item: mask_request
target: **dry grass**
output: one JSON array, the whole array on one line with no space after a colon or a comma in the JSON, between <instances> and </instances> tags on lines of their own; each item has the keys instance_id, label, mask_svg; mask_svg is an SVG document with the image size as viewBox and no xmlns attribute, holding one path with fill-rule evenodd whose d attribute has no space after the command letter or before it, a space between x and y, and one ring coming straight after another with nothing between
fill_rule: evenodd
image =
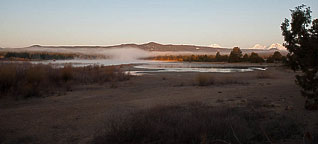
<instances>
[{"instance_id":1,"label":"dry grass","mask_svg":"<svg viewBox=\"0 0 318 144\"><path fill-rule=\"evenodd\" d=\"M225 85L236 84L245 85L250 83L246 82L245 82L241 80L238 78L233 77L229 76L219 78L215 78L212 76L208 74L199 74L196 76L195 83L196 85L201 86L218 85Z\"/></svg>"},{"instance_id":2,"label":"dry grass","mask_svg":"<svg viewBox=\"0 0 318 144\"><path fill-rule=\"evenodd\" d=\"M48 93L69 90L71 90L72 85L81 84L97 83L102 84L105 82L113 82L127 80L131 77L122 71L116 66L105 67L107 66L95 66L77 67L73 67L70 65L65 66L62 68L54 68L49 65L41 65L43 64L34 65L27 63L0 63L0 97L8 96L11 97L15 97L16 99L23 98L42 96Z\"/></svg>"},{"instance_id":3,"label":"dry grass","mask_svg":"<svg viewBox=\"0 0 318 144\"><path fill-rule=\"evenodd\" d=\"M198 74L196 77L196 81L197 85L202 86L207 86L212 85L216 82L215 81L214 77L210 76L207 74Z\"/></svg>"},{"instance_id":4,"label":"dry grass","mask_svg":"<svg viewBox=\"0 0 318 144\"><path fill-rule=\"evenodd\" d=\"M261 79L269 79L273 78L272 74L270 72L266 71L257 71L256 74L256 78Z\"/></svg>"},{"instance_id":5,"label":"dry grass","mask_svg":"<svg viewBox=\"0 0 318 144\"><path fill-rule=\"evenodd\" d=\"M250 84L248 82L244 81L243 81L239 78L234 77L230 76L225 76L227 77L223 77L217 80L216 81L217 84L222 85L239 84L242 85Z\"/></svg>"},{"instance_id":6,"label":"dry grass","mask_svg":"<svg viewBox=\"0 0 318 144\"><path fill-rule=\"evenodd\" d=\"M266 118L268 114L264 113L260 113L250 110L251 108L246 107L242 108L215 108L198 103L181 106L168 106L158 107L134 113L128 116L116 117L107 121L105 127L97 134L92 143L100 144L105 143L119 144L156 143L174 144L177 143L189 144L200 143L215 143L223 141L223 142L235 144L242 143L246 144L263 143L268 143L268 141L277 142L284 139L301 138L301 131L299 123L290 118L272 114L270 119Z\"/></svg>"}]
</instances>

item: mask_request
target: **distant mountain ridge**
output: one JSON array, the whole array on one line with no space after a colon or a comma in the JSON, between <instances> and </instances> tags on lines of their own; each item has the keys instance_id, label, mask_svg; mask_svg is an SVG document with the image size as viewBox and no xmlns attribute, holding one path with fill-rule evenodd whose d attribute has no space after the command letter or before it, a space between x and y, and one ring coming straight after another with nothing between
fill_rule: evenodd
<instances>
[{"instance_id":1,"label":"distant mountain ridge","mask_svg":"<svg viewBox=\"0 0 318 144\"><path fill-rule=\"evenodd\" d=\"M254 45L251 49L255 49L268 50L276 50L283 51L287 51L287 48L285 47L281 44L277 43L275 43L271 44L271 45L267 47L259 44Z\"/></svg>"},{"instance_id":2,"label":"distant mountain ridge","mask_svg":"<svg viewBox=\"0 0 318 144\"><path fill-rule=\"evenodd\" d=\"M27 51L40 52L54 52L77 53L93 53L97 54L101 53L107 49L128 48L134 48L139 49L150 52L156 54L162 55L173 54L177 55L182 54L192 55L190 54L202 55L206 54L209 55L213 55L217 53L215 52L219 52L222 54L230 54L233 48L224 48L207 46L185 45L163 44L153 42L142 44L123 44L111 46L49 46L33 45L29 47L21 48L6 48L0 49L0 51L10 51L23 52ZM271 54L276 51L280 51L281 53L286 55L287 51L280 47L282 45L276 44L277 45L272 45L268 48L264 49L260 48L255 48L241 49L243 53L249 53L253 52L265 54Z\"/></svg>"},{"instance_id":3,"label":"distant mountain ridge","mask_svg":"<svg viewBox=\"0 0 318 144\"><path fill-rule=\"evenodd\" d=\"M129 47L142 49L148 51L200 51L202 52L207 51L211 52L212 51L216 51L214 52L220 51L220 52L224 51L228 52L232 50L232 48L224 48L217 46L218 47L206 46L186 45L165 44L160 44L155 42L148 42L150 43L140 44L123 44L111 46L49 46L33 45L26 48L120 48ZM280 44L273 44L267 48L267 47L256 44L253 48L243 49L241 50L244 51L270 51L277 50L281 51L285 50L285 47Z\"/></svg>"},{"instance_id":4,"label":"distant mountain ridge","mask_svg":"<svg viewBox=\"0 0 318 144\"><path fill-rule=\"evenodd\" d=\"M33 45L29 47L26 47L26 49L31 48L127 48L125 47L137 48L142 49L148 51L208 51L212 50L217 51L231 51L232 48L216 48L205 46L186 45L181 45L165 44L161 44L153 42L148 42L150 43L140 44L123 44L111 46L49 46Z\"/></svg>"}]
</instances>

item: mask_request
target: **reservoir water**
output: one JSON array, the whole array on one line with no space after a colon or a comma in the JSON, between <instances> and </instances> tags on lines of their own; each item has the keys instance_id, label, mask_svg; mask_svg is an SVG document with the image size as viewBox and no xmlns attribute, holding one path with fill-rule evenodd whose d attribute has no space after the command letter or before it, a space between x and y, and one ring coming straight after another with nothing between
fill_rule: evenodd
<instances>
[{"instance_id":1,"label":"reservoir water","mask_svg":"<svg viewBox=\"0 0 318 144\"><path fill-rule=\"evenodd\" d=\"M114 65L133 64L135 69L132 73L145 73L166 72L218 72L222 73L239 72L248 72L258 70L262 71L266 69L266 65L262 66L256 65L237 64L221 63L209 63L187 62L172 62L158 61L146 60L142 60L108 59L95 59L91 60L75 59L70 60L60 60L52 61L54 60L44 61L33 61L30 63L37 64L51 64L58 67L66 64L70 64L75 67L79 67L91 65L100 65L109 66Z\"/></svg>"}]
</instances>

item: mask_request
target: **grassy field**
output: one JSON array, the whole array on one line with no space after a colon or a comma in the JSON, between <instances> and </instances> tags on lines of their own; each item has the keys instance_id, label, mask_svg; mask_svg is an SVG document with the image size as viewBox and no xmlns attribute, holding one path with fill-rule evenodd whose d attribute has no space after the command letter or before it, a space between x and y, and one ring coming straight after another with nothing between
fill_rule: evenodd
<instances>
[{"instance_id":1,"label":"grassy field","mask_svg":"<svg viewBox=\"0 0 318 144\"><path fill-rule=\"evenodd\" d=\"M27 63L1 63L0 76L1 91L0 106L0 143L8 143L12 144L25 143L113 143L125 144L130 143L134 144L141 143L206 143L229 144L249 143L298 144L306 140L316 143L318 139L317 124L318 117L315 111L306 111L303 104L305 100L301 95L297 86L294 82L295 73L284 67L275 64L269 65L267 71L259 71L228 73L208 73L186 72L147 73L143 75L132 77L123 71L135 68L131 65L115 66L108 67L100 66L74 67L67 65L61 68L56 68L50 65L34 65Z\"/></svg>"},{"instance_id":2,"label":"grassy field","mask_svg":"<svg viewBox=\"0 0 318 144\"><path fill-rule=\"evenodd\" d=\"M107 82L113 82L127 80L130 78L129 74L125 74L124 72L120 70L119 66L97 66L73 67L70 65L66 65L62 68L54 68L53 66L49 65L22 63L0 63L0 91L1 97L13 97L16 99L45 96L54 94L59 94L60 92L73 90L72 89L73 86L81 84L91 84L96 83L101 84Z\"/></svg>"},{"instance_id":3,"label":"grassy field","mask_svg":"<svg viewBox=\"0 0 318 144\"><path fill-rule=\"evenodd\" d=\"M119 144L132 143L130 144L149 143L160 143L173 144L178 143L189 144L198 143L209 144L207 143L242 144L271 143L280 141L286 139L297 139L301 138L303 133L302 128L302 123L296 119L276 114L268 111L266 112L261 110L259 106L256 108L254 102L242 107L231 108L219 107L213 107L205 105L201 103L192 103L183 105L171 106L160 106L137 112L125 117L114 117L108 121L107 125L101 130L100 134L94 138L93 143L100 144L108 143Z\"/></svg>"}]
</instances>

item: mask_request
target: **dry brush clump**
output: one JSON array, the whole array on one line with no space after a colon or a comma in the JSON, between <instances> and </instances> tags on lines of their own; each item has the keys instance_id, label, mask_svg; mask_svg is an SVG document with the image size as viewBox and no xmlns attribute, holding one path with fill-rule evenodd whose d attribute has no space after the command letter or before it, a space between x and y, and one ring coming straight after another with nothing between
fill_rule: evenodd
<instances>
[{"instance_id":1,"label":"dry brush clump","mask_svg":"<svg viewBox=\"0 0 318 144\"><path fill-rule=\"evenodd\" d=\"M266 113L259 113L246 107L236 108L215 108L198 103L181 106L168 106L158 107L133 113L131 115L119 117L106 121L105 126L95 137L92 143L99 144L107 143L120 144L124 144L128 143L132 144L147 143L163 143L170 144L181 143L185 144L204 143L230 143L235 144L244 143L248 144L278 142L285 139L301 139L301 125L296 121L288 117L283 117L279 115L272 115L270 119Z\"/></svg>"},{"instance_id":2,"label":"dry brush clump","mask_svg":"<svg viewBox=\"0 0 318 144\"><path fill-rule=\"evenodd\" d=\"M86 84L97 83L101 84L105 82L110 82L128 80L130 77L130 75L124 72L117 66L98 66L72 67L71 65L67 65L62 68L55 68L50 65L35 64L25 63L0 63L0 97L8 96L18 98L16 99L22 98L42 96L48 93L52 92L70 90L73 85L80 84Z\"/></svg>"},{"instance_id":3,"label":"dry brush clump","mask_svg":"<svg viewBox=\"0 0 318 144\"><path fill-rule=\"evenodd\" d=\"M240 78L238 78L230 76L224 76L226 77L222 77L216 80L216 83L220 85L227 85L234 84L245 85L249 84L248 82L244 81Z\"/></svg>"},{"instance_id":4,"label":"dry brush clump","mask_svg":"<svg viewBox=\"0 0 318 144\"><path fill-rule=\"evenodd\" d=\"M218 85L225 85L236 84L245 85L250 83L243 81L238 78L233 77L229 76L222 77L218 78L215 78L215 77L208 74L198 74L195 79L195 85L201 86Z\"/></svg>"},{"instance_id":5,"label":"dry brush clump","mask_svg":"<svg viewBox=\"0 0 318 144\"><path fill-rule=\"evenodd\" d=\"M270 72L266 71L257 71L256 74L256 78L259 79L269 79L273 78L273 76Z\"/></svg>"},{"instance_id":6,"label":"dry brush clump","mask_svg":"<svg viewBox=\"0 0 318 144\"><path fill-rule=\"evenodd\" d=\"M202 86L206 86L213 85L215 81L214 77L211 76L207 74L198 74L196 77L196 81L197 85Z\"/></svg>"},{"instance_id":7,"label":"dry brush clump","mask_svg":"<svg viewBox=\"0 0 318 144\"><path fill-rule=\"evenodd\" d=\"M91 66L79 67L74 67L68 66L64 67L63 71L63 79L66 80L70 80L68 79L75 81L85 84L95 83L99 83L101 84L105 82L111 82L129 80L131 76L120 69L120 66L107 66L89 65Z\"/></svg>"}]
</instances>

